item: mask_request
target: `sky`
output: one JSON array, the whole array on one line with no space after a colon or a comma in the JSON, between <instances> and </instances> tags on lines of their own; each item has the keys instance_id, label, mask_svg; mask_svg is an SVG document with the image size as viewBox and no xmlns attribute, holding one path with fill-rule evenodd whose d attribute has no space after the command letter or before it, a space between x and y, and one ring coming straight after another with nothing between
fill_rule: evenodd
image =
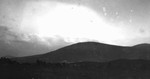
<instances>
[{"instance_id":1,"label":"sky","mask_svg":"<svg viewBox=\"0 0 150 79\"><path fill-rule=\"evenodd\" d=\"M17 56L24 56L31 55L40 54L55 50L68 45L80 42L93 41L109 44L123 46L132 46L137 44L146 43L150 43L150 5L150 0L0 0L0 56L10 56L8 55Z\"/></svg>"}]
</instances>

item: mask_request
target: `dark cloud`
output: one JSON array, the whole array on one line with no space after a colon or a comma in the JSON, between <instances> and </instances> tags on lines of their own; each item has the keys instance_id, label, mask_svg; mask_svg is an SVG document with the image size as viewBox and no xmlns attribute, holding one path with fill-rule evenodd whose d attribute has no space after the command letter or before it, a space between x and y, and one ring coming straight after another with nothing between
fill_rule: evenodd
<instances>
[{"instance_id":1,"label":"dark cloud","mask_svg":"<svg viewBox=\"0 0 150 79\"><path fill-rule=\"evenodd\" d=\"M7 34L9 33L9 29L5 26L0 26L0 40L4 39Z\"/></svg>"},{"instance_id":2,"label":"dark cloud","mask_svg":"<svg viewBox=\"0 0 150 79\"><path fill-rule=\"evenodd\" d=\"M22 56L33 55L37 54L41 54L56 50L57 49L63 47L67 45L69 45L69 43L68 43L63 40L56 41L58 42L56 43L52 43L55 41L50 40L44 43L40 42L42 41L36 40L29 41L17 40L13 40L15 41L11 41L8 45L8 43L3 43L2 47L6 46L5 47L4 49L6 49L7 51L2 52L4 53L0 53L0 57L1 55L5 56L3 55L9 55ZM50 44L49 46L45 43L50 43ZM0 49L0 51L4 51L2 50ZM9 50L7 50L8 48Z\"/></svg>"},{"instance_id":3,"label":"dark cloud","mask_svg":"<svg viewBox=\"0 0 150 79\"><path fill-rule=\"evenodd\" d=\"M8 30L7 26L0 26L0 32L3 31L8 31Z\"/></svg>"},{"instance_id":4,"label":"dark cloud","mask_svg":"<svg viewBox=\"0 0 150 79\"><path fill-rule=\"evenodd\" d=\"M3 56L9 56L7 55L12 56L17 56L19 51L18 51L11 46L7 43L2 40L0 40L0 57Z\"/></svg>"},{"instance_id":5,"label":"dark cloud","mask_svg":"<svg viewBox=\"0 0 150 79\"><path fill-rule=\"evenodd\" d=\"M0 26L0 57L3 56L24 56L31 55L40 54L55 50L59 48L63 47L69 44L70 43L68 43L63 40L64 39L60 37L56 39L54 38L42 39L34 35L30 35L21 33L12 32L11 29L6 26Z\"/></svg>"},{"instance_id":6,"label":"dark cloud","mask_svg":"<svg viewBox=\"0 0 150 79\"><path fill-rule=\"evenodd\" d=\"M16 34L11 31L12 28L11 28L7 26L0 26L0 40L6 41L13 40L17 39L18 37L19 36L15 35Z\"/></svg>"},{"instance_id":7,"label":"dark cloud","mask_svg":"<svg viewBox=\"0 0 150 79\"><path fill-rule=\"evenodd\" d=\"M5 26L0 26L0 34L2 35L8 32L10 30Z\"/></svg>"},{"instance_id":8,"label":"dark cloud","mask_svg":"<svg viewBox=\"0 0 150 79\"><path fill-rule=\"evenodd\" d=\"M48 41L43 43L39 40L26 41L22 40L13 40L5 42L4 40L0 40L0 57L3 56L11 55L14 56L23 56L32 55L46 53L57 49L63 47L67 45L68 45L70 44L64 41L65 40L60 40L54 43L53 42L55 41L49 40ZM47 44L48 42L49 44L49 45Z\"/></svg>"},{"instance_id":9,"label":"dark cloud","mask_svg":"<svg viewBox=\"0 0 150 79\"><path fill-rule=\"evenodd\" d=\"M144 33L146 33L146 30L144 29L139 29L139 32L143 34Z\"/></svg>"}]
</instances>

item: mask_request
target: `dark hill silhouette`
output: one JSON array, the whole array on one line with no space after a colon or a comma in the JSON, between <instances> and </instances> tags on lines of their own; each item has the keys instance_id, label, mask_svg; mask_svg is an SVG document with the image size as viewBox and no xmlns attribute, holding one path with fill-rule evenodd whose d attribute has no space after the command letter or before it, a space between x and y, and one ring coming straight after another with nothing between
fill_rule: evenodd
<instances>
[{"instance_id":1,"label":"dark hill silhouette","mask_svg":"<svg viewBox=\"0 0 150 79\"><path fill-rule=\"evenodd\" d=\"M6 58L14 58L16 56L9 55L7 55L2 57Z\"/></svg>"},{"instance_id":2,"label":"dark hill silhouette","mask_svg":"<svg viewBox=\"0 0 150 79\"><path fill-rule=\"evenodd\" d=\"M134 46L134 47L138 47L140 48L143 47L141 48L146 47L150 47L150 44L144 43L143 44L139 44Z\"/></svg>"},{"instance_id":3,"label":"dark hill silhouette","mask_svg":"<svg viewBox=\"0 0 150 79\"><path fill-rule=\"evenodd\" d=\"M52 52L46 53L44 54L31 56L25 57L14 58L14 60L16 60L22 62L36 62L34 61L39 60L47 62L81 62L86 61L103 62L110 61L120 59L148 59L148 56L150 56L150 53L149 55L147 50L146 52L142 47L140 50L138 45L138 49L136 46L130 47L124 47L112 45L105 44L101 43L93 42L80 42L82 43L78 43L68 46L65 47Z\"/></svg>"}]
</instances>

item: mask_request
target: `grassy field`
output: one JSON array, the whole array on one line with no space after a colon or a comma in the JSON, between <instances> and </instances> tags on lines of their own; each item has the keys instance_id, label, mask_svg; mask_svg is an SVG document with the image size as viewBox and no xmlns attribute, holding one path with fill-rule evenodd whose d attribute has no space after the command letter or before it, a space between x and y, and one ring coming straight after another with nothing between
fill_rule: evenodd
<instances>
[{"instance_id":1,"label":"grassy field","mask_svg":"<svg viewBox=\"0 0 150 79\"><path fill-rule=\"evenodd\" d=\"M2 61L0 61L0 79L150 79L150 61L142 60L119 60L108 62L103 63L93 62L87 62L69 63L47 63L40 61L36 61L38 62L30 64L28 63L18 63L14 61L8 60Z\"/></svg>"}]
</instances>

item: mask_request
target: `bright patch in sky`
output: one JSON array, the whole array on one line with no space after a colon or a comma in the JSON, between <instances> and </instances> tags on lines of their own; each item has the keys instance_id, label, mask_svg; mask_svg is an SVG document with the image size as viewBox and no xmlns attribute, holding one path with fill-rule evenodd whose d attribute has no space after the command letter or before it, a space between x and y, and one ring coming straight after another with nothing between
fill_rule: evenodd
<instances>
[{"instance_id":1,"label":"bright patch in sky","mask_svg":"<svg viewBox=\"0 0 150 79\"><path fill-rule=\"evenodd\" d=\"M52 38L57 39L56 37L58 36L63 37L65 41L70 42L78 42L82 41L95 40L100 42L113 43L113 41L124 39L125 39L125 37L121 28L114 27L114 25L105 21L102 16L93 10L85 6L82 6L70 4L61 3L49 2L32 2L26 5L26 9L24 11L23 20L21 24L21 31L26 33L36 35L42 39Z\"/></svg>"}]
</instances>

